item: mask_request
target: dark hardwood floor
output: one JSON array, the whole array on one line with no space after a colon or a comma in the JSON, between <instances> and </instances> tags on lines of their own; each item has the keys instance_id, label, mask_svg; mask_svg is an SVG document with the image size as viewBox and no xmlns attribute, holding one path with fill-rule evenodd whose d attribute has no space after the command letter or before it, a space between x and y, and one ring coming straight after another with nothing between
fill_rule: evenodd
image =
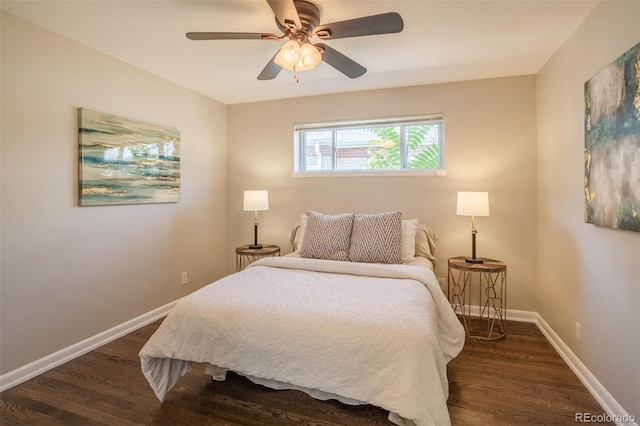
<instances>
[{"instance_id":1,"label":"dark hardwood floor","mask_svg":"<svg viewBox=\"0 0 640 426\"><path fill-rule=\"evenodd\" d=\"M241 376L229 374L225 382L215 382L203 373L203 365L196 365L167 396L163 404L158 401L142 375L137 354L158 325L158 321L0 394L0 425L289 425L293 424L322 425L391 425L384 410L370 406L347 406L335 401L321 402L297 391L276 391L256 385ZM450 395L448 405L453 425L550 425L575 424L575 413L603 414L602 409L533 324L509 322L505 339L489 342L468 339L461 354L449 364Z\"/></svg>"}]
</instances>

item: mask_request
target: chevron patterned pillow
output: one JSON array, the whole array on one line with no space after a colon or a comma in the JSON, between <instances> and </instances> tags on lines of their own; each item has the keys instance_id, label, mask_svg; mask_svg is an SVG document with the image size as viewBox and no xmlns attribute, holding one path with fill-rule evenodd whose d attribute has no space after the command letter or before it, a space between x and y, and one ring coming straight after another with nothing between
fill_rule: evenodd
<instances>
[{"instance_id":1,"label":"chevron patterned pillow","mask_svg":"<svg viewBox=\"0 0 640 426\"><path fill-rule=\"evenodd\" d=\"M307 213L307 221L300 257L309 258L346 261L348 257L351 233L354 214L350 213L335 215L327 215L320 213L311 211Z\"/></svg>"},{"instance_id":2,"label":"chevron patterned pillow","mask_svg":"<svg viewBox=\"0 0 640 426\"><path fill-rule=\"evenodd\" d=\"M397 264L402 262L401 251L401 212L397 211L378 214L356 214L353 221L353 226L348 257L349 260L355 262Z\"/></svg>"}]
</instances>

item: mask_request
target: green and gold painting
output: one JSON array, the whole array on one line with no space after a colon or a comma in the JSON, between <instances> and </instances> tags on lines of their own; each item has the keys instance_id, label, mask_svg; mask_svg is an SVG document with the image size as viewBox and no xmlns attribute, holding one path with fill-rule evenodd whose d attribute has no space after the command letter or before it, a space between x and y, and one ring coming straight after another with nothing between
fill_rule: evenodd
<instances>
[{"instance_id":1,"label":"green and gold painting","mask_svg":"<svg viewBox=\"0 0 640 426\"><path fill-rule=\"evenodd\" d=\"M178 202L180 198L180 132L174 127L130 119L85 108L79 108L79 205L84 206L123 204L161 203Z\"/></svg>"},{"instance_id":2,"label":"green and gold painting","mask_svg":"<svg viewBox=\"0 0 640 426\"><path fill-rule=\"evenodd\" d=\"M585 221L591 224L625 230L640 232L640 42L602 70L585 83Z\"/></svg>"}]
</instances>

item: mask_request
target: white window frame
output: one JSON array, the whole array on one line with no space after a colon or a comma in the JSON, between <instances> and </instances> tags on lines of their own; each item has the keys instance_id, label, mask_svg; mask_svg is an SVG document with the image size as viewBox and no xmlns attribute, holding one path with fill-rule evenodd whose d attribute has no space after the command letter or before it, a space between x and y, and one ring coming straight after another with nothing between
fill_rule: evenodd
<instances>
[{"instance_id":1,"label":"white window frame","mask_svg":"<svg viewBox=\"0 0 640 426\"><path fill-rule=\"evenodd\" d=\"M446 170L444 164L444 113L413 116L389 117L381 118L298 124L294 125L294 162L293 177L345 177L398 176L446 176ZM415 125L430 122L439 122L438 147L439 167L427 169L406 168L406 163L404 143L404 137L401 136L400 144L401 160L401 168L396 169L336 170L337 156L337 149L336 132L340 129L353 129L380 126ZM332 170L304 170L306 160L303 145L303 135L305 131L332 131Z\"/></svg>"}]
</instances>

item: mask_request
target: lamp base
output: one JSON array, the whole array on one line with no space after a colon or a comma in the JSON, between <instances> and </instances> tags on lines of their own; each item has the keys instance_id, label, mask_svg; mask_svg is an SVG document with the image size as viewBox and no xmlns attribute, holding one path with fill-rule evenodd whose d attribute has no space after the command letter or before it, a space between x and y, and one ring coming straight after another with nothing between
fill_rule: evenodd
<instances>
[{"instance_id":1,"label":"lamp base","mask_svg":"<svg viewBox=\"0 0 640 426\"><path fill-rule=\"evenodd\" d=\"M484 262L484 259L480 258L467 258L469 257L465 258L465 262L470 263L479 264Z\"/></svg>"},{"instance_id":2,"label":"lamp base","mask_svg":"<svg viewBox=\"0 0 640 426\"><path fill-rule=\"evenodd\" d=\"M250 244L249 247L251 249L259 249L263 248L263 245L261 244Z\"/></svg>"}]
</instances>

